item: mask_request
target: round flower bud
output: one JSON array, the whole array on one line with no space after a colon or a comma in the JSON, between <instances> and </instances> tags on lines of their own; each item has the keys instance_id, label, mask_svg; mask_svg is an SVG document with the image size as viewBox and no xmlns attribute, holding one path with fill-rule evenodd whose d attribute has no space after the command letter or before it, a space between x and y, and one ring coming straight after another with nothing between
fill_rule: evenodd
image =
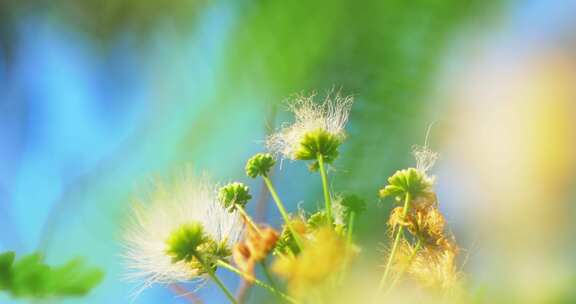
<instances>
[{"instance_id":1,"label":"round flower bud","mask_svg":"<svg viewBox=\"0 0 576 304\"><path fill-rule=\"evenodd\" d=\"M274 165L276 161L272 155L268 153L258 153L252 157L248 160L245 168L246 174L250 177L255 178L258 176L267 176Z\"/></svg>"},{"instance_id":2,"label":"round flower bud","mask_svg":"<svg viewBox=\"0 0 576 304\"><path fill-rule=\"evenodd\" d=\"M218 198L220 202L227 210L231 212L235 210L237 206L244 207L247 203L252 197L249 192L249 188L242 183L236 182L227 184L219 189Z\"/></svg>"}]
</instances>

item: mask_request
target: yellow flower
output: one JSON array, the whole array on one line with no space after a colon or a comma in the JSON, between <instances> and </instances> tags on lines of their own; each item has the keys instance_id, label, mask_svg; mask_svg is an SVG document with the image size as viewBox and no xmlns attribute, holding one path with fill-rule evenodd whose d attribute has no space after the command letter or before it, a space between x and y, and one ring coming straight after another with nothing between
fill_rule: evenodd
<instances>
[{"instance_id":1,"label":"yellow flower","mask_svg":"<svg viewBox=\"0 0 576 304\"><path fill-rule=\"evenodd\" d=\"M347 248L344 240L335 232L331 228L323 227L315 230L310 239L305 240L304 248L300 254L296 256L285 255L278 257L272 266L272 270L281 277L287 280L288 289L291 294L297 297L302 297L309 294L309 291L321 288L328 287L334 275L340 272L353 254L352 249Z\"/></svg>"}]
</instances>

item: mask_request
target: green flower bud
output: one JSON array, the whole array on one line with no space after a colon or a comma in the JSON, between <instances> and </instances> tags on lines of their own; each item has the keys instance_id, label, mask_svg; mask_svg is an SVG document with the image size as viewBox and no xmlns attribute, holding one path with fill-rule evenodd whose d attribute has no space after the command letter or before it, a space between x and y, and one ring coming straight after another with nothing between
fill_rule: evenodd
<instances>
[{"instance_id":1,"label":"green flower bud","mask_svg":"<svg viewBox=\"0 0 576 304\"><path fill-rule=\"evenodd\" d=\"M210 271L215 271L217 267L217 261L226 259L231 256L232 252L228 246L226 241L217 242L210 239L209 241L202 245L198 249L198 253L200 257L201 255L203 262L207 265L203 266L198 259L194 259L189 263L190 267L197 270L199 274L207 273L205 266L209 267Z\"/></svg>"},{"instance_id":2,"label":"green flower bud","mask_svg":"<svg viewBox=\"0 0 576 304\"><path fill-rule=\"evenodd\" d=\"M245 169L247 176L254 178L258 176L268 176L271 169L275 164L276 161L272 155L268 153L259 153L248 159Z\"/></svg>"},{"instance_id":3,"label":"green flower bud","mask_svg":"<svg viewBox=\"0 0 576 304\"><path fill-rule=\"evenodd\" d=\"M338 157L338 148L341 143L341 138L330 133L323 129L317 129L317 130L309 132L303 135L298 149L295 153L295 159L302 160L317 160L320 155L321 155L326 163L330 163ZM318 166L313 164L310 168L313 170Z\"/></svg>"},{"instance_id":4,"label":"green flower bud","mask_svg":"<svg viewBox=\"0 0 576 304\"><path fill-rule=\"evenodd\" d=\"M346 213L349 214L353 212L356 214L360 214L366 210L366 202L360 197L356 195L352 194L348 195L347 195L342 198L341 204L345 209Z\"/></svg>"},{"instance_id":5,"label":"green flower bud","mask_svg":"<svg viewBox=\"0 0 576 304\"><path fill-rule=\"evenodd\" d=\"M177 229L171 233L166 243L167 247L166 252L172 259L173 264L180 261L191 262L199 252L200 247L212 241L205 233L202 224L198 222L193 222L191 223L182 225Z\"/></svg>"},{"instance_id":6,"label":"green flower bud","mask_svg":"<svg viewBox=\"0 0 576 304\"><path fill-rule=\"evenodd\" d=\"M389 184L379 191L379 196L383 198L391 196L402 197L408 193L414 198L430 192L432 187L432 181L422 172L414 168L408 168L410 169L399 170L387 180Z\"/></svg>"},{"instance_id":7,"label":"green flower bud","mask_svg":"<svg viewBox=\"0 0 576 304\"><path fill-rule=\"evenodd\" d=\"M220 188L218 196L218 199L227 210L231 212L235 210L237 206L244 207L247 203L252 197L249 192L249 188L242 183L237 182L233 182L226 185Z\"/></svg>"}]
</instances>

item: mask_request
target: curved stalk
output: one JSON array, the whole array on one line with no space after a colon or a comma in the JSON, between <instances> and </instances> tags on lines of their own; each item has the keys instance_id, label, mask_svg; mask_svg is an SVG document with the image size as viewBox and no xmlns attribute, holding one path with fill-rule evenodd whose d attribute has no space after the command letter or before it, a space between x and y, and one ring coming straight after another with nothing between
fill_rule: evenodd
<instances>
[{"instance_id":1,"label":"curved stalk","mask_svg":"<svg viewBox=\"0 0 576 304\"><path fill-rule=\"evenodd\" d=\"M226 262L221 260L216 263L220 266L233 272L247 280L252 282L257 285L267 290L277 296L281 299L289 303L294 304L299 303L295 299L287 295L273 287L259 280L253 276L240 270Z\"/></svg>"},{"instance_id":2,"label":"curved stalk","mask_svg":"<svg viewBox=\"0 0 576 304\"><path fill-rule=\"evenodd\" d=\"M392 263L403 233L404 226L400 225L397 232L386 266L385 270L379 285L378 292L382 290L386 282L390 272ZM405 199L404 204L402 216L403 220L407 216L410 205L410 193L407 192L405 195Z\"/></svg>"},{"instance_id":3,"label":"curved stalk","mask_svg":"<svg viewBox=\"0 0 576 304\"><path fill-rule=\"evenodd\" d=\"M243 207L241 206L236 206L236 208L239 212L250 227L256 231L258 235L262 235L261 232L260 228L257 225L247 213Z\"/></svg>"},{"instance_id":4,"label":"curved stalk","mask_svg":"<svg viewBox=\"0 0 576 304\"><path fill-rule=\"evenodd\" d=\"M219 279L215 272L204 260L199 254L194 253L194 257L198 260L210 277L218 286L224 293L230 302L234 304L238 304L238 303L231 292L227 289L223 282Z\"/></svg>"},{"instance_id":5,"label":"curved stalk","mask_svg":"<svg viewBox=\"0 0 576 304\"><path fill-rule=\"evenodd\" d=\"M299 236L296 232L291 223L287 212L272 183L270 179L266 176L262 176L262 177L270 192L285 223L293 236L296 243L299 248L302 249L302 244Z\"/></svg>"}]
</instances>

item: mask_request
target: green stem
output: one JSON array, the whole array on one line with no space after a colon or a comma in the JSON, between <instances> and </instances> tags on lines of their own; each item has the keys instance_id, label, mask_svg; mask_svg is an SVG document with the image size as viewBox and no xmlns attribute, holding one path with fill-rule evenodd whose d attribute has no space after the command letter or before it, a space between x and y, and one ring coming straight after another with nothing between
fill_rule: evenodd
<instances>
[{"instance_id":1,"label":"green stem","mask_svg":"<svg viewBox=\"0 0 576 304\"><path fill-rule=\"evenodd\" d=\"M261 266L264 274L268 282L270 283L271 287L275 289L276 290L278 290L278 288L275 282L275 281L271 275L266 264L264 260L260 262L260 264Z\"/></svg>"},{"instance_id":2,"label":"green stem","mask_svg":"<svg viewBox=\"0 0 576 304\"><path fill-rule=\"evenodd\" d=\"M329 192L328 185L327 177L325 169L323 156L319 153L317 159L318 161L320 174L321 174L322 183L325 202L325 207L328 221L329 225L333 225L332 216L332 210L330 194Z\"/></svg>"},{"instance_id":3,"label":"green stem","mask_svg":"<svg viewBox=\"0 0 576 304\"><path fill-rule=\"evenodd\" d=\"M351 212L350 214L348 223L347 228L346 244L345 261L344 266L340 274L339 281L342 282L348 270L348 265L350 257L352 242L352 235L355 217L355 212Z\"/></svg>"},{"instance_id":4,"label":"green stem","mask_svg":"<svg viewBox=\"0 0 576 304\"><path fill-rule=\"evenodd\" d=\"M199 254L195 253L194 252L194 257L198 260L210 277L218 286L225 294L229 301L234 304L238 304L238 303L231 292L227 289L223 282L219 279L215 273L215 272L204 260Z\"/></svg>"},{"instance_id":5,"label":"green stem","mask_svg":"<svg viewBox=\"0 0 576 304\"><path fill-rule=\"evenodd\" d=\"M285 223L293 236L296 243L300 250L302 248L302 244L299 236L296 232L292 225L289 217L287 212L274 187L270 179L266 176L262 176L262 177L270 192Z\"/></svg>"},{"instance_id":6,"label":"green stem","mask_svg":"<svg viewBox=\"0 0 576 304\"><path fill-rule=\"evenodd\" d=\"M407 264L397 275L390 285L386 292L386 294L390 292L394 287L397 283L403 274L407 271L420 248L422 244L422 239L418 237L418 240L414 250L410 256Z\"/></svg>"},{"instance_id":7,"label":"green stem","mask_svg":"<svg viewBox=\"0 0 576 304\"><path fill-rule=\"evenodd\" d=\"M347 229L346 248L350 249L350 247L352 243L353 229L355 218L355 212L351 212L349 218L348 226Z\"/></svg>"},{"instance_id":8,"label":"green stem","mask_svg":"<svg viewBox=\"0 0 576 304\"><path fill-rule=\"evenodd\" d=\"M267 290L282 299L289 303L295 304L298 303L295 299L281 292L275 288L259 280L253 276L242 271L224 261L220 260L217 263L218 265L231 271L235 273L245 279L252 282L257 285Z\"/></svg>"},{"instance_id":9,"label":"green stem","mask_svg":"<svg viewBox=\"0 0 576 304\"><path fill-rule=\"evenodd\" d=\"M403 233L404 226L400 225L397 232L388 260L386 266L383 276L380 282L378 290L381 291L385 284L389 275L396 251L400 242L401 237ZM407 192L405 195L405 200L403 210L402 218L405 219L408 213L408 210L410 206L410 193Z\"/></svg>"},{"instance_id":10,"label":"green stem","mask_svg":"<svg viewBox=\"0 0 576 304\"><path fill-rule=\"evenodd\" d=\"M250 217L242 206L236 206L236 207L239 212L250 226L256 231L258 235L261 235L261 231L255 222Z\"/></svg>"}]
</instances>

